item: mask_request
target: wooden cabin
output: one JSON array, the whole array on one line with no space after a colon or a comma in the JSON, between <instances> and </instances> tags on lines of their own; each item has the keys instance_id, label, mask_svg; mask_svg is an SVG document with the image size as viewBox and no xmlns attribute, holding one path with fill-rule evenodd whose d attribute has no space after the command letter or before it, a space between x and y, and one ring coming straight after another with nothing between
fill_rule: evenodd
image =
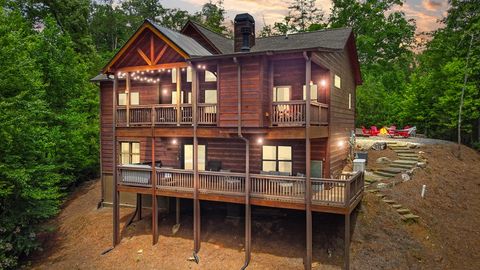
<instances>
[{"instance_id":1,"label":"wooden cabin","mask_svg":"<svg viewBox=\"0 0 480 270\"><path fill-rule=\"evenodd\" d=\"M199 226L200 201L216 201L246 205L246 235L249 236L250 205L306 210L307 220L307 242L306 269L311 261L311 211L343 214L348 223L350 214L362 198L363 188L363 172L342 174L349 150L349 140L354 127L356 86L362 83L354 36L350 28L330 29L312 32L260 38L255 38L255 20L248 14L240 14L235 17L233 40L218 34L190 20L179 33L146 20L93 81L100 83L102 200L107 204L114 204L114 245L119 243L119 203L137 205L137 210L147 203L152 207L154 244L158 236L158 207L168 202L168 198L193 198L195 226ZM199 249L199 227L194 227L195 256ZM245 243L249 261L250 243Z\"/></svg>"}]
</instances>

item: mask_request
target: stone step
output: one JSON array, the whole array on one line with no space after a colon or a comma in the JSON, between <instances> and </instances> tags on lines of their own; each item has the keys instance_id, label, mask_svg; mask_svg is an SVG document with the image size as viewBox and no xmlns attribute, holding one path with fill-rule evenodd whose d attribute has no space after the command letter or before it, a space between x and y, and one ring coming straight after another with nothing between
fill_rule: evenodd
<instances>
[{"instance_id":1,"label":"stone step","mask_svg":"<svg viewBox=\"0 0 480 270\"><path fill-rule=\"evenodd\" d=\"M412 154L416 154L416 152L412 150L400 149L395 149L394 151L397 153L402 154L407 153L408 155L408 153Z\"/></svg>"},{"instance_id":2,"label":"stone step","mask_svg":"<svg viewBox=\"0 0 480 270\"><path fill-rule=\"evenodd\" d=\"M396 175L396 174L389 173L385 172L376 171L375 173L374 171L374 175L378 175L378 176L390 178Z\"/></svg>"},{"instance_id":3,"label":"stone step","mask_svg":"<svg viewBox=\"0 0 480 270\"><path fill-rule=\"evenodd\" d=\"M408 209L404 208L401 208L396 210L399 214L403 215L411 213L412 212Z\"/></svg>"},{"instance_id":4,"label":"stone step","mask_svg":"<svg viewBox=\"0 0 480 270\"><path fill-rule=\"evenodd\" d=\"M400 160L395 160L390 164L401 164L412 165L416 165L417 163L417 161L411 160L406 160L398 159Z\"/></svg>"},{"instance_id":5,"label":"stone step","mask_svg":"<svg viewBox=\"0 0 480 270\"><path fill-rule=\"evenodd\" d=\"M402 205L400 204L393 204L392 207L396 209L398 209L402 208Z\"/></svg>"},{"instance_id":6,"label":"stone step","mask_svg":"<svg viewBox=\"0 0 480 270\"><path fill-rule=\"evenodd\" d=\"M409 170L407 169L412 169L413 165L405 164L390 164L390 167L399 168L405 169Z\"/></svg>"},{"instance_id":7,"label":"stone step","mask_svg":"<svg viewBox=\"0 0 480 270\"><path fill-rule=\"evenodd\" d=\"M388 204L395 204L396 202L394 200L384 199L382 201Z\"/></svg>"},{"instance_id":8,"label":"stone step","mask_svg":"<svg viewBox=\"0 0 480 270\"><path fill-rule=\"evenodd\" d=\"M400 218L404 221L417 221L419 217L419 216L412 214L408 214L404 215Z\"/></svg>"},{"instance_id":9,"label":"stone step","mask_svg":"<svg viewBox=\"0 0 480 270\"><path fill-rule=\"evenodd\" d=\"M399 155L399 159L404 160L413 161L418 162L418 157L401 156L400 156Z\"/></svg>"},{"instance_id":10,"label":"stone step","mask_svg":"<svg viewBox=\"0 0 480 270\"><path fill-rule=\"evenodd\" d=\"M386 141L387 145L396 145L399 143L395 141L387 141L387 143Z\"/></svg>"},{"instance_id":11,"label":"stone step","mask_svg":"<svg viewBox=\"0 0 480 270\"><path fill-rule=\"evenodd\" d=\"M381 172L388 173L395 175L404 171L406 170L402 168L386 167L388 168L384 168L377 170L377 172Z\"/></svg>"},{"instance_id":12,"label":"stone step","mask_svg":"<svg viewBox=\"0 0 480 270\"><path fill-rule=\"evenodd\" d=\"M408 150L411 149L407 146L403 145L388 145L389 148L394 149L401 149Z\"/></svg>"},{"instance_id":13,"label":"stone step","mask_svg":"<svg viewBox=\"0 0 480 270\"><path fill-rule=\"evenodd\" d=\"M418 154L414 153L398 153L400 154L396 154L400 157L417 157L418 159Z\"/></svg>"},{"instance_id":14,"label":"stone step","mask_svg":"<svg viewBox=\"0 0 480 270\"><path fill-rule=\"evenodd\" d=\"M372 193L376 193L380 190L376 189L370 189L368 190L367 191L367 192Z\"/></svg>"},{"instance_id":15,"label":"stone step","mask_svg":"<svg viewBox=\"0 0 480 270\"><path fill-rule=\"evenodd\" d=\"M386 197L384 196L386 195L379 193L378 193L374 195L380 198Z\"/></svg>"}]
</instances>

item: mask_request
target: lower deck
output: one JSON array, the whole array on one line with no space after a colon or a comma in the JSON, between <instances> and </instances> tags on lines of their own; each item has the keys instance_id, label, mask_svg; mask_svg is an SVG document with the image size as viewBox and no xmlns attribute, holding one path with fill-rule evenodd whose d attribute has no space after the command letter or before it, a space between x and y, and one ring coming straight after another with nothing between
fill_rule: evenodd
<instances>
[{"instance_id":1,"label":"lower deck","mask_svg":"<svg viewBox=\"0 0 480 270\"><path fill-rule=\"evenodd\" d=\"M153 171L150 166L142 165L125 165L118 168L117 186L119 192L124 192L182 198L194 198L194 172L190 170L162 168L157 166ZM248 178L250 182L250 204L255 205L291 209L304 210L306 203L306 180L304 176L289 176L258 174L250 174ZM342 214L347 214L351 212L362 198L364 183L363 174L360 172L349 174L344 174L338 179L312 178L311 183L312 197L311 195L312 211ZM198 196L200 200L245 204L245 182L247 178L245 173L202 171L198 173ZM155 191L151 183L156 181Z\"/></svg>"}]
</instances>

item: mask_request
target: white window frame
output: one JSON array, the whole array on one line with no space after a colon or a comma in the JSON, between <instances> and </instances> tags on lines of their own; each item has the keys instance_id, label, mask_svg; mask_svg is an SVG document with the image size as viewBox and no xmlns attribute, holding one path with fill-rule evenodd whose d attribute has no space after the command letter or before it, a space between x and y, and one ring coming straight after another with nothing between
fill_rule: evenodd
<instances>
[{"instance_id":1,"label":"white window frame","mask_svg":"<svg viewBox=\"0 0 480 270\"><path fill-rule=\"evenodd\" d=\"M352 95L350 92L348 95L348 107L351 111L352 107Z\"/></svg>"},{"instance_id":2,"label":"white window frame","mask_svg":"<svg viewBox=\"0 0 480 270\"><path fill-rule=\"evenodd\" d=\"M128 94L130 100L130 104L128 105L140 105L140 97L139 92L130 92L129 96ZM118 100L117 102L118 106L126 106L127 104L127 93L118 93ZM135 98L132 98L133 97Z\"/></svg>"}]
</instances>

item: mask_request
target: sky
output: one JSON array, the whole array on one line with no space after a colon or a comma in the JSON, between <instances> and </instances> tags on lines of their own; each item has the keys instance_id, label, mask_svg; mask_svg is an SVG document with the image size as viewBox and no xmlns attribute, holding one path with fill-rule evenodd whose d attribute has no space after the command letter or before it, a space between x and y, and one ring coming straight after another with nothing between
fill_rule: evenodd
<instances>
[{"instance_id":1,"label":"sky","mask_svg":"<svg viewBox=\"0 0 480 270\"><path fill-rule=\"evenodd\" d=\"M255 18L256 23L259 27L256 29L260 30L264 23L271 24L276 21L280 21L287 13L287 8L291 0L224 0L223 5L227 12L227 19L232 21L236 14L248 12ZM406 0L403 6L398 8L404 12L408 18L416 19L417 27L417 32L429 31L437 29L441 24L437 21L446 15L448 7L448 0ZM201 6L209 0L164 0L162 2L166 8L178 8L186 10L193 13L201 9ZM321 8L327 16L330 12L331 6L331 0L316 0L317 7Z\"/></svg>"}]
</instances>

